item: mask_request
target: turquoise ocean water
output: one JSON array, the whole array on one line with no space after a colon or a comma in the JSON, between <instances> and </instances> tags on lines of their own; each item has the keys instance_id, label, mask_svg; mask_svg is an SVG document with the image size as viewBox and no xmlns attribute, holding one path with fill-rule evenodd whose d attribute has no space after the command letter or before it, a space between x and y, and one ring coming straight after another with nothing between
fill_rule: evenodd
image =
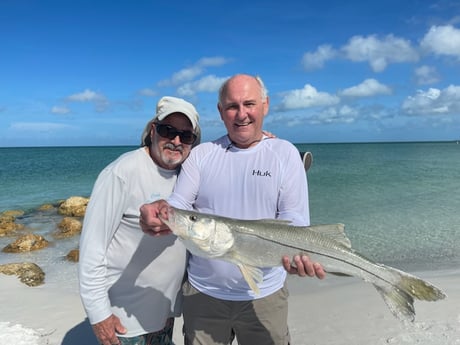
<instances>
[{"instance_id":1,"label":"turquoise ocean water","mask_svg":"<svg viewBox=\"0 0 460 345\"><path fill-rule=\"evenodd\" d=\"M341 222L345 224L346 231L355 249L376 261L411 271L456 268L460 266L460 145L455 142L438 142L434 143L308 144L296 144L300 152L309 151L313 153L313 164L308 173L311 217L312 224ZM121 154L136 147L53 147L31 148L0 148L0 212L12 209L23 209L27 213L17 220L52 242L50 247L36 252L21 254L8 254L0 252L0 263L24 261L34 261L45 269L48 284L61 284L66 281L75 281L76 265L63 259L67 252L78 245L78 238L56 241L51 237L60 219L56 214L36 211L37 207L45 203L52 203L75 195L89 196L98 173L109 163ZM1 248L15 239L10 237L0 237Z\"/></svg>"}]
</instances>

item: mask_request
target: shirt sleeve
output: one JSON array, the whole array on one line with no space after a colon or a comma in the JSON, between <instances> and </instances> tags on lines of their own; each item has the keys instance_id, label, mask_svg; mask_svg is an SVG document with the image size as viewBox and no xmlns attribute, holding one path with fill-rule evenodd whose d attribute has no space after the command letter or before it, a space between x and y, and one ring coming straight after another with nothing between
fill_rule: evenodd
<instances>
[{"instance_id":1,"label":"shirt sleeve","mask_svg":"<svg viewBox=\"0 0 460 345\"><path fill-rule=\"evenodd\" d=\"M124 181L111 170L106 168L98 177L94 186L85 215L80 242L79 276L80 288L80 295L84 306L91 324L94 324L104 320L112 314L108 295L106 259L107 250L117 228L121 220L123 213L126 195L128 195Z\"/></svg>"}]
</instances>

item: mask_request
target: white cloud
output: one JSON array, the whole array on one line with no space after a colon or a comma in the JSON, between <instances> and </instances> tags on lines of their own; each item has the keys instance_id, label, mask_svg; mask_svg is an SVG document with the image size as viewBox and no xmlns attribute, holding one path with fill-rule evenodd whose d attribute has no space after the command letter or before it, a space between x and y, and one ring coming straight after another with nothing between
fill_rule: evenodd
<instances>
[{"instance_id":1,"label":"white cloud","mask_svg":"<svg viewBox=\"0 0 460 345\"><path fill-rule=\"evenodd\" d=\"M429 52L433 53L437 55L451 55L460 58L460 30L450 25L445 26L432 26L428 32L421 41L420 46L425 50Z\"/></svg>"},{"instance_id":2,"label":"white cloud","mask_svg":"<svg viewBox=\"0 0 460 345\"><path fill-rule=\"evenodd\" d=\"M185 68L173 74L171 78L166 80L160 81L159 84L160 86L164 86L179 85L191 81L195 78L204 73L207 67L215 67L220 66L226 64L229 60L225 58L221 57L204 57L199 60L193 65L187 68Z\"/></svg>"},{"instance_id":3,"label":"white cloud","mask_svg":"<svg viewBox=\"0 0 460 345\"><path fill-rule=\"evenodd\" d=\"M306 84L303 89L298 89L285 92L283 94L282 100L280 104L279 109L283 110L287 110L304 108L322 106L326 106L333 105L339 103L339 99L337 96L333 95L323 92L318 92L314 87L309 84Z\"/></svg>"},{"instance_id":4,"label":"white cloud","mask_svg":"<svg viewBox=\"0 0 460 345\"><path fill-rule=\"evenodd\" d=\"M226 77L221 78L214 75L209 75L195 81L186 83L181 86L177 89L177 93L181 96L191 96L199 92L217 92L220 87L225 80L228 78Z\"/></svg>"},{"instance_id":5,"label":"white cloud","mask_svg":"<svg viewBox=\"0 0 460 345\"><path fill-rule=\"evenodd\" d=\"M278 116L276 122L282 123L283 126L292 127L301 127L307 125L322 125L345 124L353 123L357 121L360 115L358 110L347 105L336 107L327 107L319 112L313 112L298 114L294 117L290 116Z\"/></svg>"},{"instance_id":6,"label":"white cloud","mask_svg":"<svg viewBox=\"0 0 460 345\"><path fill-rule=\"evenodd\" d=\"M71 112L71 111L68 107L58 106L53 106L50 112L54 114L65 115Z\"/></svg>"},{"instance_id":7,"label":"white cloud","mask_svg":"<svg viewBox=\"0 0 460 345\"><path fill-rule=\"evenodd\" d=\"M317 116L311 119L311 124L322 124L343 123L351 123L355 122L359 114L359 112L355 109L349 106L345 105L338 108L332 107L328 108L323 111Z\"/></svg>"},{"instance_id":8,"label":"white cloud","mask_svg":"<svg viewBox=\"0 0 460 345\"><path fill-rule=\"evenodd\" d=\"M86 89L82 92L71 95L66 98L67 101L72 102L93 103L95 107L96 111L101 112L105 111L107 108L109 103L107 99L103 94L95 92L89 89Z\"/></svg>"},{"instance_id":9,"label":"white cloud","mask_svg":"<svg viewBox=\"0 0 460 345\"><path fill-rule=\"evenodd\" d=\"M377 38L375 35L365 37L361 36L355 36L350 39L347 45L343 46L342 49L346 57L352 61L359 62L367 61L370 65L374 72L381 72L386 68L388 64L393 63L411 62L418 61L419 56L416 50L411 45L410 41L390 35L388 35L382 39Z\"/></svg>"},{"instance_id":10,"label":"white cloud","mask_svg":"<svg viewBox=\"0 0 460 345\"><path fill-rule=\"evenodd\" d=\"M170 84L175 85L177 85L192 80L196 77L203 73L203 68L200 66L196 66L196 65L185 69L183 69L173 74L172 78L169 80Z\"/></svg>"},{"instance_id":11,"label":"white cloud","mask_svg":"<svg viewBox=\"0 0 460 345\"><path fill-rule=\"evenodd\" d=\"M312 70L319 69L323 67L325 62L335 57L337 53L330 45L320 45L315 52L308 52L303 55L302 62L303 67L307 70Z\"/></svg>"},{"instance_id":12,"label":"white cloud","mask_svg":"<svg viewBox=\"0 0 460 345\"><path fill-rule=\"evenodd\" d=\"M424 85L436 83L439 81L439 76L435 67L424 65L422 67L416 68L414 72L417 84L422 85Z\"/></svg>"},{"instance_id":13,"label":"white cloud","mask_svg":"<svg viewBox=\"0 0 460 345\"><path fill-rule=\"evenodd\" d=\"M138 92L141 96L150 97L156 97L158 93L154 90L149 88L144 88L140 90Z\"/></svg>"},{"instance_id":14,"label":"white cloud","mask_svg":"<svg viewBox=\"0 0 460 345\"><path fill-rule=\"evenodd\" d=\"M360 84L343 90L340 94L343 96L352 97L370 97L381 94L391 94L392 90L387 86L378 82L377 80L371 78L365 80Z\"/></svg>"},{"instance_id":15,"label":"white cloud","mask_svg":"<svg viewBox=\"0 0 460 345\"><path fill-rule=\"evenodd\" d=\"M230 60L223 57L203 57L205 58L201 58L197 63L197 65L204 67L209 67L207 66L216 67L221 66L227 63Z\"/></svg>"},{"instance_id":16,"label":"white cloud","mask_svg":"<svg viewBox=\"0 0 460 345\"><path fill-rule=\"evenodd\" d=\"M68 130L74 127L66 124L47 122L14 122L10 124L10 129L19 131L36 132L55 132L64 130Z\"/></svg>"},{"instance_id":17,"label":"white cloud","mask_svg":"<svg viewBox=\"0 0 460 345\"><path fill-rule=\"evenodd\" d=\"M71 95L67 97L67 100L73 102L89 102L104 101L106 100L105 96L99 93L93 91L89 89L86 89L82 92Z\"/></svg>"},{"instance_id":18,"label":"white cloud","mask_svg":"<svg viewBox=\"0 0 460 345\"><path fill-rule=\"evenodd\" d=\"M429 88L427 91L419 90L415 96L410 96L403 102L402 107L403 112L410 115L460 115L460 86L451 85L442 90L434 88Z\"/></svg>"}]
</instances>

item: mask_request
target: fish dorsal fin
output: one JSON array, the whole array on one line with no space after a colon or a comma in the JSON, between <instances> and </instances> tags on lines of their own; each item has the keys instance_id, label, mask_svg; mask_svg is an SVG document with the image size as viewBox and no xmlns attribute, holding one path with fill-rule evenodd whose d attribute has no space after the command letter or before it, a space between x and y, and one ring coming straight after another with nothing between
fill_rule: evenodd
<instances>
[{"instance_id":1,"label":"fish dorsal fin","mask_svg":"<svg viewBox=\"0 0 460 345\"><path fill-rule=\"evenodd\" d=\"M237 264L244 278L253 292L257 295L261 292L260 291L257 285L257 281L259 283L263 281L263 274L261 270L259 268L252 266L242 264L238 263L240 264Z\"/></svg>"},{"instance_id":2,"label":"fish dorsal fin","mask_svg":"<svg viewBox=\"0 0 460 345\"><path fill-rule=\"evenodd\" d=\"M327 236L344 245L348 248L351 248L351 242L347 236L346 235L344 230L345 226L341 223L336 223L338 224L319 225L309 226L308 228L313 231Z\"/></svg>"}]
</instances>

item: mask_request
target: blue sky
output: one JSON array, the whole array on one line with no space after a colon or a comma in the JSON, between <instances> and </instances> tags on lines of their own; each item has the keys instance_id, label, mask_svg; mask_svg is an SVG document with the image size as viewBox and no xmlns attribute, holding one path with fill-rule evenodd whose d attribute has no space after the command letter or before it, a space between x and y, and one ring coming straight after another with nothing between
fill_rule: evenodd
<instances>
[{"instance_id":1,"label":"blue sky","mask_svg":"<svg viewBox=\"0 0 460 345\"><path fill-rule=\"evenodd\" d=\"M0 79L3 87L0 96L0 146L138 145L144 124L153 116L157 100L164 95L179 96L191 101L200 113L204 142L226 133L216 108L217 90L224 79L236 73L260 74L268 88L271 104L264 128L293 143L460 140L460 4L459 0L315 1L302 0L286 1L263 0L131 1L1 0L0 5Z\"/></svg>"}]
</instances>

